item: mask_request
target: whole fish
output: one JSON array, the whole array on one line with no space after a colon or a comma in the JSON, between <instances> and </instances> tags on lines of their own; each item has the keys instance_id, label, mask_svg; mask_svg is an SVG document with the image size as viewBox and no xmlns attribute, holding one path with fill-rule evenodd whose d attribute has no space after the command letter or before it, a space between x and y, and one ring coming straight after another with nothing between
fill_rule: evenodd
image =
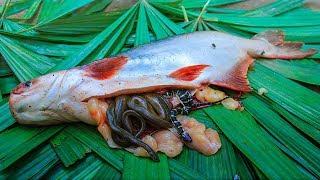
<instances>
[{"instance_id":1,"label":"whole fish","mask_svg":"<svg viewBox=\"0 0 320 180\"><path fill-rule=\"evenodd\" d=\"M98 124L90 116L86 105L88 100L93 97L102 98L108 98L124 94L134 94L159 91L165 89L193 89L212 84L238 91L247 92L251 90L247 79L247 71L254 58L266 58L299 59L312 55L317 52L313 49L305 51L300 50L302 43L296 42L284 42L284 37L282 31L268 31L257 35L250 39L242 38L215 31L205 31L181 35L159 41L130 50L115 57L107 58L84 66L52 73L34 79L20 84L12 91L9 102L11 111L15 119L22 124L47 125L65 122L83 121L89 124Z\"/></svg>"}]
</instances>

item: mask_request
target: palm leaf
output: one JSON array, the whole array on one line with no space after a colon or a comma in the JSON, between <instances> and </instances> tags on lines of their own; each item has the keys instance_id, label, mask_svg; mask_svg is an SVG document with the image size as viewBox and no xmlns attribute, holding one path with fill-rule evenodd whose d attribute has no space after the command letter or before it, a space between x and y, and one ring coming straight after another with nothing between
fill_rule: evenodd
<instances>
[{"instance_id":1,"label":"palm leaf","mask_svg":"<svg viewBox=\"0 0 320 180\"><path fill-rule=\"evenodd\" d=\"M2 54L3 57L5 58L6 62L17 77L20 81L24 81L29 80L40 75L44 73L55 65L54 61L51 59L45 56L40 55L29 51L25 48L20 45L19 44L15 39L1 35L0 36L0 40L1 42L0 47ZM25 67L23 68L20 67Z\"/></svg>"},{"instance_id":2,"label":"palm leaf","mask_svg":"<svg viewBox=\"0 0 320 180\"><path fill-rule=\"evenodd\" d=\"M3 29L7 32L13 32L13 33L27 30L28 27L13 20L8 19L5 19L2 21L3 25ZM28 35L32 35L36 34L36 32L32 30L31 30L27 32L23 32L22 34Z\"/></svg>"},{"instance_id":3,"label":"palm leaf","mask_svg":"<svg viewBox=\"0 0 320 180\"><path fill-rule=\"evenodd\" d=\"M305 167L316 176L320 174L320 167L317 165L320 160L320 150L314 145L299 133L288 123L284 120L265 103L254 96L251 96L246 98L243 102L247 110L257 121L260 124L281 144L280 148L284 151L290 156ZM290 140L294 138L294 141Z\"/></svg>"},{"instance_id":4,"label":"palm leaf","mask_svg":"<svg viewBox=\"0 0 320 180\"><path fill-rule=\"evenodd\" d=\"M35 16L35 13L36 15L38 9L41 4L42 0L35 0L33 4L32 4L30 8L28 8L22 18L22 19L26 19L26 20L30 19Z\"/></svg>"},{"instance_id":5,"label":"palm leaf","mask_svg":"<svg viewBox=\"0 0 320 180\"><path fill-rule=\"evenodd\" d=\"M284 13L301 6L304 4L304 0L278 0L278 1L271 3L267 4L263 6L248 12L244 14L244 16L259 17L275 16Z\"/></svg>"},{"instance_id":6,"label":"palm leaf","mask_svg":"<svg viewBox=\"0 0 320 180\"><path fill-rule=\"evenodd\" d=\"M92 150L77 140L65 130L63 130L63 131L53 138L51 141L52 146L53 146L56 153L59 157L59 159L63 162L64 166L68 167L69 166L73 164L78 160L84 158L87 152L88 154Z\"/></svg>"},{"instance_id":7,"label":"palm leaf","mask_svg":"<svg viewBox=\"0 0 320 180\"><path fill-rule=\"evenodd\" d=\"M106 49L110 48L110 46L114 44L115 40L119 37L121 31L117 31L118 34L116 35L113 34L114 31L119 28L122 27L121 29L124 30L126 26L130 19L131 17L132 19L135 14L136 10L136 6L134 6L117 20L108 27L89 42L88 42L80 52L80 53L74 55L67 59L67 60L60 63L50 70L51 72L63 69L65 69L73 67L77 65L86 58L97 48L101 45L102 46L103 46L103 50L95 50L97 51L95 56L93 57L101 58L105 55L103 54L99 54L101 51L101 53L105 53ZM107 44L104 46L100 44L102 44L107 38L114 40L112 41L109 40Z\"/></svg>"},{"instance_id":8,"label":"palm leaf","mask_svg":"<svg viewBox=\"0 0 320 180\"><path fill-rule=\"evenodd\" d=\"M24 155L48 139L64 127L39 128L30 128L19 126L3 132L1 134L0 140L0 144L2 144L1 148L0 161L1 162L0 166L0 170L2 170L9 166ZM7 143L6 140L11 138L15 138L16 140L15 141L11 143Z\"/></svg>"},{"instance_id":9,"label":"palm leaf","mask_svg":"<svg viewBox=\"0 0 320 180\"><path fill-rule=\"evenodd\" d=\"M85 178L135 179L139 178L150 179L223 179L227 178L260 179L291 178L314 179L319 178L319 146L320 140L319 131L320 107L318 101L320 97L318 93L308 88L318 89L313 85L319 85L318 76L318 63L319 53L307 59L299 61L258 61L248 76L254 92L244 97L245 112L229 111L220 106L216 106L194 112L190 115L219 132L223 146L216 155L208 157L186 147L181 155L173 159L168 158L161 154L161 163L154 163L147 159L136 157L122 150L111 149L94 127L82 124L35 128L16 125L9 109L8 94L19 81L24 81L51 71L69 68L109 56L133 47L178 34L198 30L217 30L243 37L249 38L256 33L270 29L282 29L290 40L307 42L304 48L319 48L319 13L303 7L303 1L299 0L290 1L280 0L251 10L231 9L223 5L234 4L241 0L213 0L204 8L207 0L192 1L188 0L179 0L165 1L161 0L139 1L131 7L114 12L103 13L103 9L112 1L81 0L76 5L72 1L32 0L19 0L0 7L2 29L0 33L0 112L0 158L1 178L38 178L48 177L56 179ZM268 92L259 97L256 92L261 88L265 88ZM289 79L295 80L309 84L307 88ZM16 14L22 12L22 17Z\"/></svg>"},{"instance_id":10,"label":"palm leaf","mask_svg":"<svg viewBox=\"0 0 320 180\"><path fill-rule=\"evenodd\" d=\"M25 10L31 6L35 2L32 0L21 0L23 1L18 1L13 3L9 2L11 3L9 4L5 14L6 16L10 16L20 12L24 10ZM4 5L0 7L2 13L4 11L5 7L5 5Z\"/></svg>"},{"instance_id":11,"label":"palm leaf","mask_svg":"<svg viewBox=\"0 0 320 180\"><path fill-rule=\"evenodd\" d=\"M319 94L304 87L294 82L289 80L269 69L263 66L256 62L255 66L255 70L249 74L249 79L252 87L256 90L260 88L264 88L269 91L264 95L283 107L288 111L310 124L319 130L320 126L319 122L320 116L320 106L318 102L320 96ZM290 92L291 96L288 96L288 92Z\"/></svg>"},{"instance_id":12,"label":"palm leaf","mask_svg":"<svg viewBox=\"0 0 320 180\"><path fill-rule=\"evenodd\" d=\"M283 116L286 120L297 128L301 130L303 133L311 138L316 142L319 144L320 144L320 134L318 133L319 131L317 128L310 124L306 122L294 115L289 112L278 104L269 101L269 103L275 111L277 111L279 115Z\"/></svg>"},{"instance_id":13,"label":"palm leaf","mask_svg":"<svg viewBox=\"0 0 320 180\"><path fill-rule=\"evenodd\" d=\"M247 28L254 27L264 27L275 28L282 27L280 28L293 27L312 26L319 25L320 21L319 18L320 14L315 14L314 16L310 17L311 16L303 17L293 17L295 18L285 16L271 17L247 17L235 16L224 14L225 15L215 14L207 14L204 18L205 20L210 21L217 22L217 21L234 25L245 26L249 27Z\"/></svg>"},{"instance_id":14,"label":"palm leaf","mask_svg":"<svg viewBox=\"0 0 320 180\"><path fill-rule=\"evenodd\" d=\"M69 168L67 168L62 165L60 165L54 168L48 173L48 177L50 177L50 179L68 179L75 178L80 179L97 177L95 178L103 178L107 177L111 179L120 179L121 175L117 170L113 168L94 154L89 154L91 155L85 156L87 157L77 164Z\"/></svg>"},{"instance_id":15,"label":"palm leaf","mask_svg":"<svg viewBox=\"0 0 320 180\"><path fill-rule=\"evenodd\" d=\"M135 40L135 46L144 44L149 43L150 43L150 39L149 35L148 24L146 14L145 6L144 4L146 3L140 3L139 8L139 12L137 26L136 32L137 32Z\"/></svg>"},{"instance_id":16,"label":"palm leaf","mask_svg":"<svg viewBox=\"0 0 320 180\"><path fill-rule=\"evenodd\" d=\"M58 1L50 0L44 0L40 11L39 14L38 21L36 27L42 26L52 21L69 13L86 5L94 1L90 0L80 0L75 3L71 0Z\"/></svg>"},{"instance_id":17,"label":"palm leaf","mask_svg":"<svg viewBox=\"0 0 320 180\"><path fill-rule=\"evenodd\" d=\"M172 159L168 161L170 170L170 175L171 179L192 179L196 180L197 179L202 179L206 177L204 176L197 171L193 169L188 166L181 163L180 162L173 159Z\"/></svg>"},{"instance_id":18,"label":"palm leaf","mask_svg":"<svg viewBox=\"0 0 320 180\"><path fill-rule=\"evenodd\" d=\"M105 141L96 130L95 130L90 127L82 125L77 125L75 126L70 126L65 129L65 130L75 138L88 147L90 147L90 149L96 153L107 162L108 162L115 168L119 171L123 169L123 161L122 163L123 155L123 151L112 149L107 145Z\"/></svg>"},{"instance_id":19,"label":"palm leaf","mask_svg":"<svg viewBox=\"0 0 320 180\"><path fill-rule=\"evenodd\" d=\"M239 9L222 8L220 8L222 7L208 7L207 10L209 13L217 13L221 14L219 13L228 14L243 14L247 12L247 10Z\"/></svg>"},{"instance_id":20,"label":"palm leaf","mask_svg":"<svg viewBox=\"0 0 320 180\"><path fill-rule=\"evenodd\" d=\"M0 86L0 90L3 94L7 94L10 93L13 88L18 85L18 82L16 78L12 76L7 76L5 77L1 77L0 80L0 84L3 86Z\"/></svg>"},{"instance_id":21,"label":"palm leaf","mask_svg":"<svg viewBox=\"0 0 320 180\"><path fill-rule=\"evenodd\" d=\"M0 110L1 117L0 122L0 132L4 130L10 126L15 123L15 121L11 114L9 109L9 105L7 101L3 100L1 101Z\"/></svg>"},{"instance_id":22,"label":"palm leaf","mask_svg":"<svg viewBox=\"0 0 320 180\"><path fill-rule=\"evenodd\" d=\"M98 12L102 11L102 10L112 2L112 0L102 0L100 1L96 1L92 2L90 6L89 7L85 9L85 14L87 15Z\"/></svg>"},{"instance_id":23,"label":"palm leaf","mask_svg":"<svg viewBox=\"0 0 320 180\"><path fill-rule=\"evenodd\" d=\"M12 71L11 70L3 59L2 55L1 57L0 55L0 77L8 76L12 74Z\"/></svg>"},{"instance_id":24,"label":"palm leaf","mask_svg":"<svg viewBox=\"0 0 320 180\"><path fill-rule=\"evenodd\" d=\"M208 1L206 0L201 0L197 1L189 0L184 0L182 4L185 8L202 8L205 4ZM218 6L231 4L243 1L245 0L215 0L210 2L209 6Z\"/></svg>"},{"instance_id":25,"label":"palm leaf","mask_svg":"<svg viewBox=\"0 0 320 180\"><path fill-rule=\"evenodd\" d=\"M290 159L273 143L270 140L261 129L261 128L254 120L246 111L241 112L237 111L231 111L224 108L220 106L207 108L205 111L219 127L230 140L234 144L264 173L267 177L272 179L289 177L309 178L313 176L306 171L299 167L297 163ZM255 154L258 153L259 155Z\"/></svg>"},{"instance_id":26,"label":"palm leaf","mask_svg":"<svg viewBox=\"0 0 320 180\"><path fill-rule=\"evenodd\" d=\"M320 85L320 79L318 78L320 75L320 65L318 62L311 60L288 61L279 60L271 61L270 61L266 60L261 63L262 64L276 72L277 72L288 78L299 81L307 83L316 85Z\"/></svg>"},{"instance_id":27,"label":"palm leaf","mask_svg":"<svg viewBox=\"0 0 320 180\"><path fill-rule=\"evenodd\" d=\"M126 153L125 152L124 161L124 167L123 174L122 178L126 180L143 179L170 179L169 169L168 165L167 158L164 154L162 154L158 157L160 158L160 163L154 163L152 160L148 159L143 159L139 157L133 156L132 154ZM136 164L140 164L137 167Z\"/></svg>"},{"instance_id":28,"label":"palm leaf","mask_svg":"<svg viewBox=\"0 0 320 180\"><path fill-rule=\"evenodd\" d=\"M42 146L38 146L36 150L30 154L19 161L19 163L16 163L11 166L1 173L0 177L2 178L23 179L38 179L42 177L52 168L58 163L59 159L58 157L53 150L53 148L48 144L49 145Z\"/></svg>"},{"instance_id":29,"label":"palm leaf","mask_svg":"<svg viewBox=\"0 0 320 180\"><path fill-rule=\"evenodd\" d=\"M123 12L119 11L115 12L111 12L107 14L102 13L88 14L80 14L76 16L66 17L60 18L47 24L37 28L38 31L42 34L67 35L75 34L79 35L82 34L91 35L92 37L103 30L123 14Z\"/></svg>"}]
</instances>

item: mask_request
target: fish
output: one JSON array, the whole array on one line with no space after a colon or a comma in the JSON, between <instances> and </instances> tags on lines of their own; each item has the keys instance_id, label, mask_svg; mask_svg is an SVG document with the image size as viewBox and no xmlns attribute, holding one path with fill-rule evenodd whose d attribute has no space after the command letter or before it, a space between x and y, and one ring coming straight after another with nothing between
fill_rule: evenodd
<instances>
[{"instance_id":1,"label":"fish","mask_svg":"<svg viewBox=\"0 0 320 180\"><path fill-rule=\"evenodd\" d=\"M241 92L250 92L251 88L247 77L248 69L256 58L274 59L278 58L286 60L300 59L316 54L316 49L301 50L303 43L299 42L284 42L284 33L279 30L270 30L258 34L249 39L239 37L216 31L207 31L195 32L172 37L134 48L113 57L109 57L80 67L50 73L22 83L12 90L9 99L9 105L11 113L18 123L28 125L51 125L81 121L88 124L98 126L98 130L111 147L120 147L113 140L108 117L113 117L108 100L121 96L128 96L136 94L153 93L182 89L198 92L194 95L200 98L200 101L208 101L215 102L225 99L226 95L222 92L206 89L209 85L213 85ZM184 121L175 120L173 124L187 129L195 140L189 139L189 147L193 148L206 155L215 154L221 146L217 132L211 129L205 129L204 125L197 123L196 120ZM129 149L128 151L146 156L145 150L152 154L154 160L158 160L155 151L163 151L170 156L174 156L180 153L182 148L181 143L175 140L170 144L166 144L166 137L173 137L171 133L165 130L158 135L139 140L129 134L133 141L144 146L144 149ZM166 127L170 125L168 121L158 122L150 118L148 122L157 123ZM180 147L180 149L173 149L169 152L162 148L158 149L155 145L162 147ZM132 115L139 116L136 112L128 111ZM141 120L142 124L146 122Z\"/></svg>"},{"instance_id":2,"label":"fish","mask_svg":"<svg viewBox=\"0 0 320 180\"><path fill-rule=\"evenodd\" d=\"M166 89L196 89L208 85L214 85L238 91L245 92L251 91L247 76L248 67L253 63L254 58L281 59L299 59L310 56L317 52L313 48L305 51L299 50L304 43L298 42L284 42L284 32L277 30L270 30L256 35L249 39L239 37L216 31L202 31L176 36L138 47L122 53L117 56L103 59L83 66L61 71L50 73L20 84L11 92L9 100L10 109L13 116L19 124L48 125L80 121L90 124L98 124L91 117L86 105L87 101L92 97L101 98L109 98L125 94L135 94L159 91Z\"/></svg>"},{"instance_id":3,"label":"fish","mask_svg":"<svg viewBox=\"0 0 320 180\"><path fill-rule=\"evenodd\" d=\"M18 123L28 125L51 125L70 122L77 122L81 121L85 123L98 126L98 130L111 148L121 148L121 144L128 151L140 156L150 156L155 162L159 160L155 152L160 151L171 157L178 155L182 150L183 143L174 132L167 130L172 125L164 118L169 116L166 103L160 103L156 108L160 114L159 118L147 112L151 107L142 110L143 114L154 117L146 121L136 111L130 110L124 112L131 116L140 117L141 127L147 122L155 127L163 127L154 134L148 134L139 140L137 136L132 136L126 131L117 135L127 134L138 147L131 147L128 141L113 137L113 131L119 127L110 126L115 123L111 108L114 103L107 101L114 98L117 103L124 102L132 102L126 100L129 96L137 98L145 97L155 104L158 94L146 95L146 94L180 89L185 89L195 92L195 98L204 103L218 102L227 98L226 93L208 88L210 84L233 90L243 92L251 91L250 85L247 79L248 68L253 62L255 58L280 59L300 59L317 53L313 48L305 51L300 50L303 44L299 42L285 42L283 32L278 30L271 30L255 35L251 40L215 31L204 31L181 35L158 41L132 49L115 56L96 61L90 64L83 66L51 73L20 84L10 93L9 104L11 112ZM220 149L221 145L218 133L193 119L183 118L177 119L172 123L185 129L190 139L186 145L206 155L214 154ZM170 103L172 107L179 104L180 100L173 97ZM122 110L117 113L117 117L121 116ZM185 131L181 128L178 134ZM131 105L131 109L139 108ZM138 134L146 134L139 130ZM145 94L140 97L135 94ZM127 127L131 126L128 120Z\"/></svg>"}]
</instances>

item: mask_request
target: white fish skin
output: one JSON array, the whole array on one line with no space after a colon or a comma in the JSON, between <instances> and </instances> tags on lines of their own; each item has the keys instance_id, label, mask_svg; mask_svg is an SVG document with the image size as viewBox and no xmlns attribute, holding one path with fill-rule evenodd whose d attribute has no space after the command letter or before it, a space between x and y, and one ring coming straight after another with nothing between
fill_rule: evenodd
<instances>
[{"instance_id":1,"label":"white fish skin","mask_svg":"<svg viewBox=\"0 0 320 180\"><path fill-rule=\"evenodd\" d=\"M47 125L67 122L82 121L91 124L97 124L89 115L85 102L91 97L102 97L107 98L122 94L141 93L160 90L169 88L174 89L183 88L196 89L203 85L212 84L244 92L251 91L246 78L247 70L255 57L291 59L297 59L312 55L317 51L311 49L305 52L299 51L302 43L284 42L282 31L268 31L257 35L251 39L246 39L214 31L204 31L174 37L136 48L112 58L107 58L82 67L56 72L39 77L26 83L22 83L13 90L10 97L10 108L13 115L18 122L22 124Z\"/></svg>"}]
</instances>

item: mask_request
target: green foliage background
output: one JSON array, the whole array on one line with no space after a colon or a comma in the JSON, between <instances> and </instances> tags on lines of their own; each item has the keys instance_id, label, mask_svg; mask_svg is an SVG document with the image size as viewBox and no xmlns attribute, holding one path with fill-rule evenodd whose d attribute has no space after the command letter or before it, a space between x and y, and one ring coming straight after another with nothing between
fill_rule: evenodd
<instances>
[{"instance_id":1,"label":"green foliage background","mask_svg":"<svg viewBox=\"0 0 320 180\"><path fill-rule=\"evenodd\" d=\"M0 33L0 178L39 178L60 179L74 178L143 179L231 179L238 176L242 179L320 179L320 152L319 148L320 138L320 96L318 92L320 81L319 53L307 59L296 61L284 61L280 60L268 61L258 60L248 76L254 92L245 95L242 101L246 111L230 111L220 106L216 106L193 112L192 116L219 132L222 142L222 149L215 155L207 157L187 148L178 157L171 159L161 154L161 163L154 163L148 159L136 157L124 151L110 149L94 127L79 123L47 127L27 127L16 124L10 113L8 105L8 94L20 82L28 80L46 73L89 63L94 60L113 55L133 47L179 34L196 31L215 30L243 37L250 38L256 33L270 29L282 29L286 35L286 40L306 42L305 48L315 48L320 50L320 13L306 8L303 0L278 0L253 10L235 9L226 8L225 5L239 2L243 0L213 0L209 2L205 0L141 0L127 9L106 13L102 11L110 4L111 0L63 0L21 0L12 2L7 0L1 8ZM266 88L269 92L262 96L257 94L258 88Z\"/></svg>"}]
</instances>

